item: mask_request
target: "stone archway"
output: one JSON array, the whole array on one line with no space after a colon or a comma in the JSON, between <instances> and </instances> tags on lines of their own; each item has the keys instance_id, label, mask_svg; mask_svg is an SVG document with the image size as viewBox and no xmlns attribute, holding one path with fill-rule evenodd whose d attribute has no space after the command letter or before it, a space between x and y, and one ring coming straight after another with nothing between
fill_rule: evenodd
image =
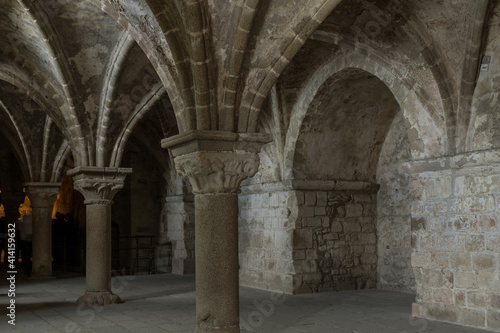
<instances>
[{"instance_id":1,"label":"stone archway","mask_svg":"<svg viewBox=\"0 0 500 333\"><path fill-rule=\"evenodd\" d=\"M381 80L364 70L350 67L338 72L323 83L310 103L302 122L297 140L293 163L294 190L296 190L298 211L294 236L294 266L295 272L294 293L374 288L377 284L377 214L376 210L378 185L376 181L377 165L383 142L396 115L400 110L400 106L389 89Z\"/></svg>"},{"instance_id":2,"label":"stone archway","mask_svg":"<svg viewBox=\"0 0 500 333\"><path fill-rule=\"evenodd\" d=\"M355 53L350 53L341 57L328 61L315 72L301 90L292 110L290 126L287 132L284 151L284 179L293 179L293 162L295 157L296 145L302 124L312 102L323 85L335 74L349 68L357 68L376 76L390 91L401 108L404 115L411 142L413 158L425 158L431 156L439 156L443 154L447 143L444 116L441 111L435 109L420 98L412 87L407 85L393 72L377 61L365 56Z\"/></svg>"}]
</instances>

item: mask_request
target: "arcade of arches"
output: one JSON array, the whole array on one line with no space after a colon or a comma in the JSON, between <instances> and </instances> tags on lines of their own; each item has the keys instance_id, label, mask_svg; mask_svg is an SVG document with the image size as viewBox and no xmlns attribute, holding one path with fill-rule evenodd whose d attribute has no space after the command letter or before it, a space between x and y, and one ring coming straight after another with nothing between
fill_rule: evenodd
<instances>
[{"instance_id":1,"label":"arcade of arches","mask_svg":"<svg viewBox=\"0 0 500 333\"><path fill-rule=\"evenodd\" d=\"M0 187L6 221L14 221L26 194L31 202L33 226L33 279L53 275L52 211L72 215L84 242L86 290L77 303L90 305L120 302L110 287L112 260L111 236L155 236L156 245L172 244L171 272L175 274L196 274L196 332L239 332L238 285L294 294L372 288L415 292L412 315L500 332L500 56L500 1L496 0L268 0L169 0L0 0ZM169 260L160 250L156 254L157 272L165 271Z\"/></svg>"}]
</instances>

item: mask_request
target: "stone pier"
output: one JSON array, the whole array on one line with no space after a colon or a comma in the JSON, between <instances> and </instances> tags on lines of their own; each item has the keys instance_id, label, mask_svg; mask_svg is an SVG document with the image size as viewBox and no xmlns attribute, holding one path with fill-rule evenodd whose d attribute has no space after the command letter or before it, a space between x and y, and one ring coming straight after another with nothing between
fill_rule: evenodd
<instances>
[{"instance_id":1,"label":"stone pier","mask_svg":"<svg viewBox=\"0 0 500 333\"><path fill-rule=\"evenodd\" d=\"M74 178L74 188L84 196L86 208L86 231L87 235L86 246L86 293L78 299L76 303L90 306L120 303L121 299L111 291L111 207L113 203L112 199L117 192L123 188L125 177L132 172L132 169L122 168L78 167L71 170L66 173Z\"/></svg>"},{"instance_id":2,"label":"stone pier","mask_svg":"<svg viewBox=\"0 0 500 333\"><path fill-rule=\"evenodd\" d=\"M53 203L56 196L62 183L25 183L24 185L32 206L33 224L33 229L32 276L38 278L48 278L52 276L52 218L51 218Z\"/></svg>"},{"instance_id":3,"label":"stone pier","mask_svg":"<svg viewBox=\"0 0 500 333\"><path fill-rule=\"evenodd\" d=\"M176 170L190 181L195 195L195 254L196 276L196 332L201 333L217 332L232 333L240 332L239 321L239 290L238 237L238 197L241 182L257 172L259 165L258 153L263 143L268 142L267 136L259 135L244 139L235 133L194 131L194 132L163 140L162 147L171 149L175 159Z\"/></svg>"}]
</instances>

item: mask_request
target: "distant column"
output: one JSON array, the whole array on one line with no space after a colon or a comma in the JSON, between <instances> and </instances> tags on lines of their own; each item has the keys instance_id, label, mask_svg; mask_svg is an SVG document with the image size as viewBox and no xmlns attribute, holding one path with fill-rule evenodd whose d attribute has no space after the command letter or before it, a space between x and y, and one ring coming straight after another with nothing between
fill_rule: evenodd
<instances>
[{"instance_id":1,"label":"distant column","mask_svg":"<svg viewBox=\"0 0 500 333\"><path fill-rule=\"evenodd\" d=\"M24 185L31 203L33 219L32 220L33 225L32 254L32 276L35 278L44 278L52 276L52 221L51 217L54 200L58 193L62 183L25 183Z\"/></svg>"},{"instance_id":2,"label":"distant column","mask_svg":"<svg viewBox=\"0 0 500 333\"><path fill-rule=\"evenodd\" d=\"M111 209L113 196L123 187L126 176L131 173L133 169L119 168L85 167L77 167L66 173L74 178L74 187L85 197L86 214L86 293L77 300L77 304L84 304L89 306L120 303L121 299L111 291Z\"/></svg>"},{"instance_id":3,"label":"distant column","mask_svg":"<svg viewBox=\"0 0 500 333\"><path fill-rule=\"evenodd\" d=\"M6 192L2 191L2 203L4 206L5 216L5 220L7 228L9 224L15 224L19 216L19 209L20 205L24 202L25 195L22 191L16 192ZM16 238L16 258L17 260L20 248L20 243L18 243ZM5 257L7 259L7 252ZM19 266L17 262L15 263ZM6 250L6 248L3 249Z\"/></svg>"}]
</instances>

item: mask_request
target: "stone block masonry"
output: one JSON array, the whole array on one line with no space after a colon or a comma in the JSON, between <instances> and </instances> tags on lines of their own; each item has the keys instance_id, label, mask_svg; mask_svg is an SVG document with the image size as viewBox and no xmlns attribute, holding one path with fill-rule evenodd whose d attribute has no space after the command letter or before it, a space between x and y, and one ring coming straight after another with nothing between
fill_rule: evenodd
<instances>
[{"instance_id":1,"label":"stone block masonry","mask_svg":"<svg viewBox=\"0 0 500 333\"><path fill-rule=\"evenodd\" d=\"M245 194L240 194L239 199L239 245L240 285L289 293L293 292L292 277L293 273L292 238L294 223L291 213L294 208L294 191L278 191L272 192Z\"/></svg>"},{"instance_id":2,"label":"stone block masonry","mask_svg":"<svg viewBox=\"0 0 500 333\"><path fill-rule=\"evenodd\" d=\"M413 269L411 265L412 243L411 220L411 205L414 200L411 175L404 169L403 164L411 159L411 145L406 132L405 120L402 115L397 115L385 141L378 164L376 181L380 186L377 196L377 221L378 271L378 288L382 289L402 291L416 293L416 286Z\"/></svg>"},{"instance_id":3,"label":"stone block masonry","mask_svg":"<svg viewBox=\"0 0 500 333\"><path fill-rule=\"evenodd\" d=\"M411 224L413 244L412 262L417 286L417 299L413 309L414 315L466 325L500 331L500 272L499 268L500 246L500 166L488 164L487 157L495 152L488 151L482 153L466 154L462 156L443 158L433 161L412 162L408 167L412 175L413 186L416 196L411 208ZM467 165L460 165L463 160L468 160Z\"/></svg>"},{"instance_id":4,"label":"stone block masonry","mask_svg":"<svg viewBox=\"0 0 500 333\"><path fill-rule=\"evenodd\" d=\"M325 191L296 191L298 213L293 237L294 279L294 293L303 293L376 288L377 278L376 194L372 194Z\"/></svg>"},{"instance_id":5,"label":"stone block masonry","mask_svg":"<svg viewBox=\"0 0 500 333\"><path fill-rule=\"evenodd\" d=\"M376 194L358 194L327 191L307 191L289 190L283 191L256 193L245 192L239 197L240 211L240 281L242 285L290 293L301 293L372 288L376 287L377 275Z\"/></svg>"},{"instance_id":6,"label":"stone block masonry","mask_svg":"<svg viewBox=\"0 0 500 333\"><path fill-rule=\"evenodd\" d=\"M178 196L168 196L166 198L163 210L163 221L159 236L159 245L169 240L172 244L172 273L177 274L194 274L195 270L194 259L195 261L194 230L194 203L192 197ZM157 262L160 271L167 266L169 259L165 257L165 253L159 252ZM163 247L159 246L159 250L165 250Z\"/></svg>"}]
</instances>

